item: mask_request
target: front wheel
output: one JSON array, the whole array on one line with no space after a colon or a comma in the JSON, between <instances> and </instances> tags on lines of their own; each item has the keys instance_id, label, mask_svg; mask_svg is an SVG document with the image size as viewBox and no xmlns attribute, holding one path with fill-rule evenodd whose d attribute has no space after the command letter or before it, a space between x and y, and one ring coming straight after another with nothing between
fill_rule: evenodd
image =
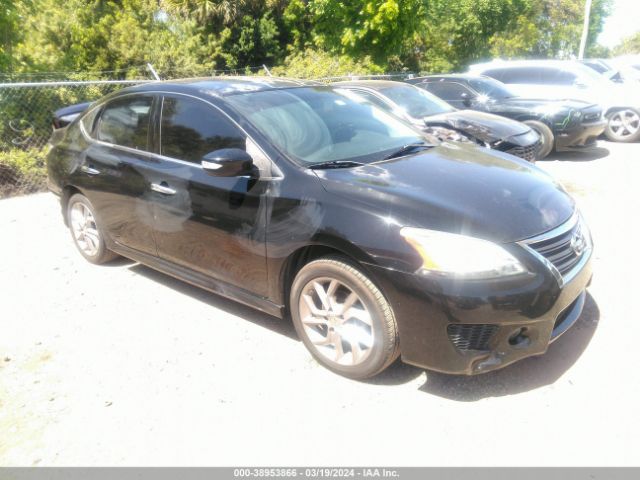
<instances>
[{"instance_id":1,"label":"front wheel","mask_svg":"<svg viewBox=\"0 0 640 480\"><path fill-rule=\"evenodd\" d=\"M399 353L397 326L392 309L382 293L362 270L344 258L335 256L318 259L305 265L297 274L291 288L290 307L295 328L300 338L317 361L330 370L352 379L364 379L375 375L383 370L396 359Z\"/></svg>"},{"instance_id":2,"label":"front wheel","mask_svg":"<svg viewBox=\"0 0 640 480\"><path fill-rule=\"evenodd\" d=\"M628 143L640 140L640 111L632 108L615 111L607 116L608 122L605 131L605 136L611 141Z\"/></svg>"},{"instance_id":3,"label":"front wheel","mask_svg":"<svg viewBox=\"0 0 640 480\"><path fill-rule=\"evenodd\" d=\"M555 137L552 130L545 124L541 122L533 120L523 121L527 125L539 135L541 144L537 154L536 159L540 160L546 158L550 154L554 147L555 141Z\"/></svg>"}]
</instances>

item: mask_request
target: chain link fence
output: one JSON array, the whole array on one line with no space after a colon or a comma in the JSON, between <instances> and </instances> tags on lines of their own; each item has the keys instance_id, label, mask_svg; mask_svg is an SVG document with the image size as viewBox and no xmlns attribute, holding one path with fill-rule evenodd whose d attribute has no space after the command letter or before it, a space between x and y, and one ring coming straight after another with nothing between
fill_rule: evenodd
<instances>
[{"instance_id":1,"label":"chain link fence","mask_svg":"<svg viewBox=\"0 0 640 480\"><path fill-rule=\"evenodd\" d=\"M64 81L56 82L0 83L0 198L42 191L46 190L46 174L45 161L46 147L52 132L53 113L60 108L78 103L94 101L109 93L142 81Z\"/></svg>"},{"instance_id":2,"label":"chain link fence","mask_svg":"<svg viewBox=\"0 0 640 480\"><path fill-rule=\"evenodd\" d=\"M46 171L45 160L47 145L52 132L54 111L78 103L91 102L119 89L136 84L154 81L155 71L149 66L133 73L140 80L88 80L91 76L100 78L119 76L131 77L132 71L94 72L85 72L68 75L61 79L61 74L54 72L15 77L0 74L0 198L46 191ZM193 71L175 70L162 72L162 79L235 75L271 75L270 71L263 66L229 70L204 70ZM342 80L373 79L403 80L412 76L407 73L394 73L379 75L352 75L314 79L322 83L329 83Z\"/></svg>"}]
</instances>

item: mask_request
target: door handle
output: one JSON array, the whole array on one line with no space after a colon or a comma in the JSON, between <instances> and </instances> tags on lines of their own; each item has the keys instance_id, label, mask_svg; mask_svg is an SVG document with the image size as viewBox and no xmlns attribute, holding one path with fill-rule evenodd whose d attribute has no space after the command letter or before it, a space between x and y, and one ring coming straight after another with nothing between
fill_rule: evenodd
<instances>
[{"instance_id":1,"label":"door handle","mask_svg":"<svg viewBox=\"0 0 640 480\"><path fill-rule=\"evenodd\" d=\"M100 174L100 171L90 166L83 165L82 167L81 165L81 171L90 175L96 175Z\"/></svg>"},{"instance_id":2,"label":"door handle","mask_svg":"<svg viewBox=\"0 0 640 480\"><path fill-rule=\"evenodd\" d=\"M160 184L152 183L150 186L151 190L167 195L173 195L177 192L176 191L168 186L165 181Z\"/></svg>"}]
</instances>

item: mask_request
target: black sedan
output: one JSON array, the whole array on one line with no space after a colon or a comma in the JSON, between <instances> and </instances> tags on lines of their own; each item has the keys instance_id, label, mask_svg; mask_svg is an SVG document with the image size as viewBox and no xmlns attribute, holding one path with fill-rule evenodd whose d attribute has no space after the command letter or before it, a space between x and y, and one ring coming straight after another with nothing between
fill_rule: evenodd
<instances>
[{"instance_id":1,"label":"black sedan","mask_svg":"<svg viewBox=\"0 0 640 480\"><path fill-rule=\"evenodd\" d=\"M467 110L457 110L445 102L421 89L401 82L378 80L360 80L333 83L350 94L353 98L372 103L410 122L418 128L442 140L469 142L496 149L519 157L531 162L538 158L541 144L539 136L529 127L521 123L494 115Z\"/></svg>"},{"instance_id":2,"label":"black sedan","mask_svg":"<svg viewBox=\"0 0 640 480\"><path fill-rule=\"evenodd\" d=\"M400 355L404 362L450 373L473 374L497 369L523 358L544 353L551 342L570 328L581 313L591 273L592 245L589 232L570 196L542 170L511 155L458 142L429 143L427 135L371 104L354 101L343 89L265 78L225 78L152 83L125 89L98 101L71 124L54 132L47 160L50 189L60 197L63 218L81 255L96 265L122 255L203 288L282 318L291 317L301 341L322 365L349 378L365 378L379 373Z\"/></svg>"},{"instance_id":3,"label":"black sedan","mask_svg":"<svg viewBox=\"0 0 640 480\"><path fill-rule=\"evenodd\" d=\"M561 151L589 148L597 145L597 138L604 132L606 121L602 115L602 108L598 105L576 100L563 100L533 99L518 97L505 84L486 76L454 74L450 75L436 75L411 79L407 81L432 93L457 108L466 108L499 115L523 122L538 132L542 140L542 144L539 157L544 158L555 149Z\"/></svg>"}]
</instances>

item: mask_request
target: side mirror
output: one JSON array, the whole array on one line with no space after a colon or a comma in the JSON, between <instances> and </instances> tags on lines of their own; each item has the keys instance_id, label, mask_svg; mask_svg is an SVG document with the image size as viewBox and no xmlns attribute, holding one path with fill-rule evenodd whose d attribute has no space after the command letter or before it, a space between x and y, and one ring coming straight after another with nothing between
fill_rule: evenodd
<instances>
[{"instance_id":1,"label":"side mirror","mask_svg":"<svg viewBox=\"0 0 640 480\"><path fill-rule=\"evenodd\" d=\"M462 102L465 106L470 107L475 99L476 98L472 95L468 93L462 93L461 96Z\"/></svg>"},{"instance_id":2,"label":"side mirror","mask_svg":"<svg viewBox=\"0 0 640 480\"><path fill-rule=\"evenodd\" d=\"M224 177L230 177L248 175L252 174L253 168L253 161L251 156L244 150L236 148L229 148L216 150L205 155L201 162L202 167L209 175Z\"/></svg>"}]
</instances>

